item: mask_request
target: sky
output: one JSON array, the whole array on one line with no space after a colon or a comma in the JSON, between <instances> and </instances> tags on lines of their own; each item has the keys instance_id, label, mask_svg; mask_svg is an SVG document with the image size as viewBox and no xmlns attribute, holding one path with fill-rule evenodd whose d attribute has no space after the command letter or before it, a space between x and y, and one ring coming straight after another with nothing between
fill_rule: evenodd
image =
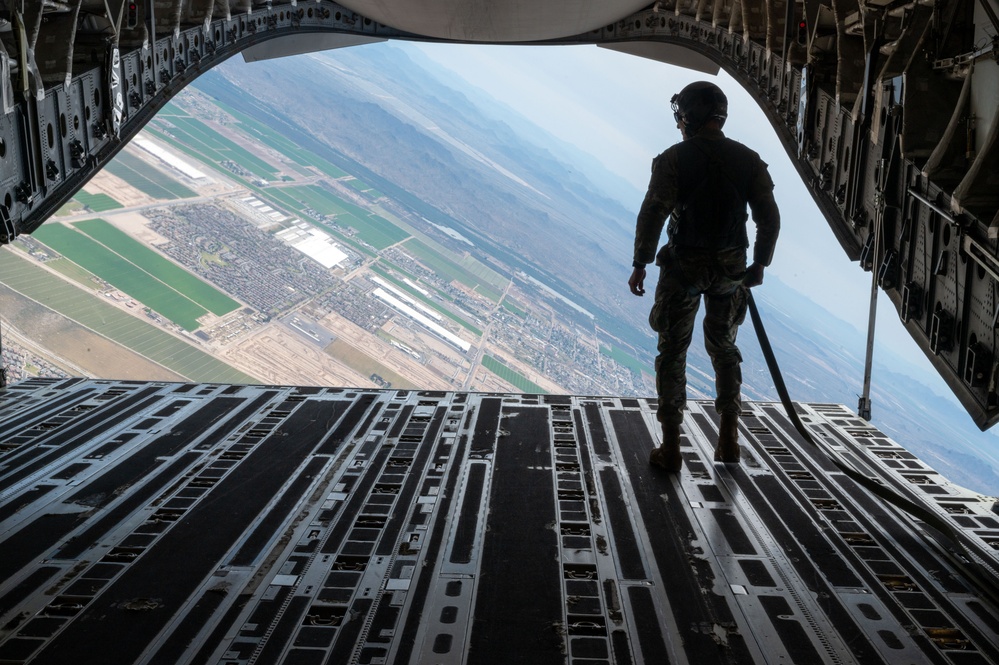
<instances>
[{"instance_id":1,"label":"sky","mask_svg":"<svg viewBox=\"0 0 999 665\"><path fill-rule=\"evenodd\" d=\"M681 139L668 101L688 83L708 79L723 89L729 99L729 116L724 129L726 135L751 147L767 162L775 184L775 197L782 214L782 227L774 261L766 271L866 335L870 311L872 275L848 260L765 115L746 91L723 71L713 76L595 46L507 46L416 43L403 46L421 51L424 55L513 109L549 133L600 160L609 169L635 186L635 200L622 202L636 214L647 186L652 158ZM954 405L983 445L993 446L999 437L999 426L977 435L971 418L904 327L886 293L878 291L875 358L893 371L909 376ZM624 253L629 259L621 268L621 289L626 292L630 268L630 247ZM891 390L874 371L872 378L874 389ZM877 426L879 404L872 404L873 421ZM865 348L851 349L859 358L865 355ZM858 397L864 376L857 376ZM766 309L760 310L766 324Z\"/></svg>"},{"instance_id":2,"label":"sky","mask_svg":"<svg viewBox=\"0 0 999 665\"><path fill-rule=\"evenodd\" d=\"M636 213L648 183L651 161L655 156L680 139L668 100L692 81L709 80L720 86L729 98L729 117L724 130L727 136L743 142L761 154L775 182L775 196L782 213L782 231L773 263L767 272L811 298L839 318L866 333L870 307L871 275L848 260L791 162L770 123L753 99L728 74L707 75L595 46L473 46L423 43L410 46L514 109L556 137L598 158L607 168L630 182L636 190L636 200L624 203ZM905 373L932 384L935 391L957 402L904 328L886 295L880 294L876 327L878 343L911 362ZM631 265L622 266L622 284L625 289Z\"/></svg>"}]
</instances>

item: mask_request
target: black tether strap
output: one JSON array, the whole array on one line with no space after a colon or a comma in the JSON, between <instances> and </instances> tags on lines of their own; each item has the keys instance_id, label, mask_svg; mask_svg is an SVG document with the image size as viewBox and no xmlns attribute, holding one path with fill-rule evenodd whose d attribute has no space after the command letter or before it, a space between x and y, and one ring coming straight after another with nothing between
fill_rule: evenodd
<instances>
[{"instance_id":1,"label":"black tether strap","mask_svg":"<svg viewBox=\"0 0 999 665\"><path fill-rule=\"evenodd\" d=\"M967 544L966 536L956 531L940 516L917 504L876 480L863 474L825 451L812 437L801 421L790 398L751 291L749 289L748 304L755 331L775 386L786 414L797 431L806 442L821 452L847 476L879 498L930 526L950 541L958 551L949 553L950 562L962 571L992 603L999 604L999 589L994 572L986 568L981 560Z\"/></svg>"}]
</instances>

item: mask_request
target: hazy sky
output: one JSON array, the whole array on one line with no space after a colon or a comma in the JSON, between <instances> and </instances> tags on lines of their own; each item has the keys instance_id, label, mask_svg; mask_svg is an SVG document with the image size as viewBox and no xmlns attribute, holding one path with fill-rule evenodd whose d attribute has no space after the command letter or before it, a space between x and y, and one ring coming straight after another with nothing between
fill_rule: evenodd
<instances>
[{"instance_id":1,"label":"hazy sky","mask_svg":"<svg viewBox=\"0 0 999 665\"><path fill-rule=\"evenodd\" d=\"M782 213L782 234L770 273L816 300L838 317L866 331L870 296L870 275L848 261L761 110L740 85L723 73L714 77L593 46L535 47L420 44L415 47L440 64L510 106L557 137L593 155L613 171L631 182L640 193L630 207L636 212L648 182L651 159L680 138L670 111L669 99L685 85L696 80L711 79L725 91L729 99L729 119L724 129L727 135L754 148L768 163L776 184L775 194ZM903 327L885 295L879 303L878 338L935 375ZM622 266L623 285L631 268Z\"/></svg>"}]
</instances>

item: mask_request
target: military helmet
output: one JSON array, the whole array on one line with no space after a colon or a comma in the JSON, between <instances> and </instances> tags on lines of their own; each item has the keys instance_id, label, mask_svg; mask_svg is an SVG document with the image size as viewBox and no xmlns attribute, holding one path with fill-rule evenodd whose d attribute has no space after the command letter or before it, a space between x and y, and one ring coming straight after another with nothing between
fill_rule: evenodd
<instances>
[{"instance_id":1,"label":"military helmet","mask_svg":"<svg viewBox=\"0 0 999 665\"><path fill-rule=\"evenodd\" d=\"M675 121L679 124L683 123L690 135L696 134L705 123L712 119L716 119L723 125L727 117L727 98L721 89L715 84L705 81L690 83L670 99Z\"/></svg>"}]
</instances>

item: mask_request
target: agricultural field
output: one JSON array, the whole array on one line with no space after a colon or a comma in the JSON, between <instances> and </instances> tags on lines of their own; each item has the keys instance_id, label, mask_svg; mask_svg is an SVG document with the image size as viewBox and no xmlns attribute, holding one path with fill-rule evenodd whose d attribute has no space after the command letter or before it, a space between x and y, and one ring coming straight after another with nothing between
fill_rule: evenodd
<instances>
[{"instance_id":1,"label":"agricultural field","mask_svg":"<svg viewBox=\"0 0 999 665\"><path fill-rule=\"evenodd\" d=\"M282 187L273 186L258 190L258 196L265 197L272 203L277 204L280 208L284 209L292 214L300 213L303 208L303 204L294 197L288 194L288 187Z\"/></svg>"},{"instance_id":2,"label":"agricultural field","mask_svg":"<svg viewBox=\"0 0 999 665\"><path fill-rule=\"evenodd\" d=\"M486 279L492 279L492 275L504 279L496 273L483 266L488 273L480 270L480 274L475 274L469 269L453 261L421 240L411 239L404 244L406 251L433 271L451 281L456 281L474 289L479 293L494 302L499 302L502 294L498 284L494 284Z\"/></svg>"},{"instance_id":3,"label":"agricultural field","mask_svg":"<svg viewBox=\"0 0 999 665\"><path fill-rule=\"evenodd\" d=\"M343 200L319 186L312 185L301 187L290 187L282 188L282 192L293 200L298 201L324 215L335 215L335 223L352 228L356 231L357 237L377 250L381 250L410 237L408 233L381 217Z\"/></svg>"},{"instance_id":4,"label":"agricultural field","mask_svg":"<svg viewBox=\"0 0 999 665\"><path fill-rule=\"evenodd\" d=\"M103 301L101 297L86 292L9 251L0 262L0 282L57 312L144 356L193 381L228 383L259 383L256 379L220 361L176 337Z\"/></svg>"},{"instance_id":5,"label":"agricultural field","mask_svg":"<svg viewBox=\"0 0 999 665\"><path fill-rule=\"evenodd\" d=\"M46 262L46 266L51 269L56 271L88 288L94 288L96 284L94 283L95 276L91 273L68 259L64 258L59 258Z\"/></svg>"},{"instance_id":6,"label":"agricultural field","mask_svg":"<svg viewBox=\"0 0 999 665\"><path fill-rule=\"evenodd\" d=\"M525 393L534 394L547 394L548 391L543 389L512 368L500 362L492 356L488 355L483 355L482 364L485 368L499 377Z\"/></svg>"},{"instance_id":7,"label":"agricultural field","mask_svg":"<svg viewBox=\"0 0 999 665\"><path fill-rule=\"evenodd\" d=\"M217 100L212 100L214 104L237 120L236 128L248 137L258 141L292 159L300 166L312 167L337 180L349 174L313 152L303 148L294 142L276 132L267 125L236 109Z\"/></svg>"},{"instance_id":8,"label":"agricultural field","mask_svg":"<svg viewBox=\"0 0 999 665\"><path fill-rule=\"evenodd\" d=\"M209 160L216 163L231 160L256 176L267 180L274 179L277 173L276 168L236 143L224 137L193 117L185 115L162 116L156 124L163 130L165 121L173 125L168 130L175 140L194 148Z\"/></svg>"},{"instance_id":9,"label":"agricultural field","mask_svg":"<svg viewBox=\"0 0 999 665\"><path fill-rule=\"evenodd\" d=\"M345 181L347 185L360 193L364 194L368 199L374 201L384 196L383 193L373 188L362 180L355 178L353 178Z\"/></svg>"},{"instance_id":10,"label":"agricultural field","mask_svg":"<svg viewBox=\"0 0 999 665\"><path fill-rule=\"evenodd\" d=\"M105 168L111 173L156 200L173 200L181 198L192 198L198 196L195 192L133 154L121 151Z\"/></svg>"},{"instance_id":11,"label":"agricultural field","mask_svg":"<svg viewBox=\"0 0 999 665\"><path fill-rule=\"evenodd\" d=\"M504 298L502 302L503 308L518 317L522 319L526 318L527 314L524 310L516 305L508 298Z\"/></svg>"},{"instance_id":12,"label":"agricultural field","mask_svg":"<svg viewBox=\"0 0 999 665\"><path fill-rule=\"evenodd\" d=\"M183 294L209 311L220 316L239 308L240 304L236 301L181 267L140 243L104 220L96 219L76 223L72 225L125 259L134 264L160 281Z\"/></svg>"},{"instance_id":13,"label":"agricultural field","mask_svg":"<svg viewBox=\"0 0 999 665\"><path fill-rule=\"evenodd\" d=\"M74 214L84 210L84 206L74 198L59 208L54 216L62 216Z\"/></svg>"},{"instance_id":14,"label":"agricultural field","mask_svg":"<svg viewBox=\"0 0 999 665\"><path fill-rule=\"evenodd\" d=\"M93 212L102 212L122 208L122 204L117 201L109 195L102 193L90 193L80 189L73 198L74 199Z\"/></svg>"},{"instance_id":15,"label":"agricultural field","mask_svg":"<svg viewBox=\"0 0 999 665\"><path fill-rule=\"evenodd\" d=\"M652 369L645 365L623 350L613 346L609 346L600 345L600 353L610 358L619 364L632 370L637 373L651 373Z\"/></svg>"},{"instance_id":16,"label":"agricultural field","mask_svg":"<svg viewBox=\"0 0 999 665\"><path fill-rule=\"evenodd\" d=\"M168 145L173 149L184 154L198 162L215 171L228 177L234 177L233 173L207 155L203 154L196 149L192 148L160 130L161 125L157 125L155 120L145 127L144 131Z\"/></svg>"},{"instance_id":17,"label":"agricultural field","mask_svg":"<svg viewBox=\"0 0 999 665\"><path fill-rule=\"evenodd\" d=\"M80 232L60 224L49 224L41 227L33 233L34 238L70 260L93 273L116 288L188 331L196 330L199 326L197 319L207 313L206 309L133 263L122 257Z\"/></svg>"}]
</instances>

